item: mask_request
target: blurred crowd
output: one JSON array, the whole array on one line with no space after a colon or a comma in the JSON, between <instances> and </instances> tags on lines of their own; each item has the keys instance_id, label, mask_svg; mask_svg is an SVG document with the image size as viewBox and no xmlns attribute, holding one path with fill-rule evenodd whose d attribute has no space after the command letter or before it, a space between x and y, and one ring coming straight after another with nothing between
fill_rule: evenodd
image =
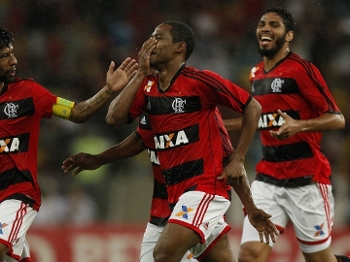
<instances>
[{"instance_id":1,"label":"blurred crowd","mask_svg":"<svg viewBox=\"0 0 350 262\"><path fill-rule=\"evenodd\" d=\"M261 59L257 52L255 37L255 29L262 12L269 6L280 6L289 9L294 15L297 25L295 38L291 46L293 50L319 67L347 121L346 129L324 134L324 153L330 158L333 169L333 176L338 224L350 223L349 185L350 181L350 108L348 104L350 76L350 1L346 0L210 0L59 0L0 0L0 24L15 33L14 47L18 62L18 75L23 78L32 78L56 94L72 101L85 100L104 86L107 69L112 60L118 64L128 56L135 58L143 42L148 38L159 23L168 20L179 20L189 24L196 31L197 47L187 64L203 69L211 69L245 88L249 86L248 78L250 69ZM135 129L135 124L125 125L117 129L109 126L105 122L106 108L82 126L59 119L42 121L39 160L39 179L43 192L43 205L35 225L59 225L63 223L80 225L96 222L147 222L153 184L150 165L146 153L114 163L94 171L86 171L75 177L63 173L60 168L63 160L75 153L82 152L97 153L121 141ZM254 166L260 156L258 137L253 143L246 159L250 177L254 177ZM232 210L231 221L234 223L243 217L240 204L235 202L236 209ZM222 109L224 117L230 117L230 113ZM232 133L231 137L234 143L237 135Z\"/></svg>"}]
</instances>

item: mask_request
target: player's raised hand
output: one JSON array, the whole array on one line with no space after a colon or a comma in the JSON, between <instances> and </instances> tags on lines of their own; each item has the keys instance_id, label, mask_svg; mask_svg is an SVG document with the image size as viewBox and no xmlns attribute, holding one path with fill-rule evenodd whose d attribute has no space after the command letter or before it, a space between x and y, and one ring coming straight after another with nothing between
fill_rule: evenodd
<instances>
[{"instance_id":1,"label":"player's raised hand","mask_svg":"<svg viewBox=\"0 0 350 262\"><path fill-rule=\"evenodd\" d=\"M116 70L115 67L115 63L116 62L112 61L107 72L106 80L106 84L109 89L109 91L113 93L119 91L124 88L127 84L135 75L136 74L138 65L135 59L128 57L121 64Z\"/></svg>"},{"instance_id":2,"label":"player's raised hand","mask_svg":"<svg viewBox=\"0 0 350 262\"><path fill-rule=\"evenodd\" d=\"M151 54L154 49L156 45L157 41L154 37L152 37L147 40L144 43L141 48L141 49L138 54L138 62L139 66L138 69L141 73L145 75L149 73L151 71L150 66L150 60Z\"/></svg>"}]
</instances>

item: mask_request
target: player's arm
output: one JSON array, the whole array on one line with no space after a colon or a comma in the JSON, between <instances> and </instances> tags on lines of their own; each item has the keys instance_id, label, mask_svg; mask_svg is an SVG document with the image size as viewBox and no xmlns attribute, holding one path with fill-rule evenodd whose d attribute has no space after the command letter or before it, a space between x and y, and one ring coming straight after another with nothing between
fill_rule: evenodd
<instances>
[{"instance_id":1,"label":"player's arm","mask_svg":"<svg viewBox=\"0 0 350 262\"><path fill-rule=\"evenodd\" d=\"M267 214L262 210L257 208L253 200L248 180L244 166L244 160L249 147L256 131L258 125L258 121L261 114L261 106L253 97L244 110L241 125L240 137L238 143L235 153L230 157L230 161L225 168L223 173L226 177L226 182L232 186L245 208L249 219L251 223L259 232L261 242L269 243L270 239L275 243L275 236L279 234L275 226L270 220L271 215Z\"/></svg>"},{"instance_id":2,"label":"player's arm","mask_svg":"<svg viewBox=\"0 0 350 262\"><path fill-rule=\"evenodd\" d=\"M274 244L279 233L277 229L270 219L271 215L265 213L262 209L258 209L255 204L252 197L249 182L246 176L245 176L240 184L241 185L234 185L233 188L240 199L247 213L250 222L256 229L259 233L260 241L269 245L270 239Z\"/></svg>"},{"instance_id":3,"label":"player's arm","mask_svg":"<svg viewBox=\"0 0 350 262\"><path fill-rule=\"evenodd\" d=\"M320 132L336 130L341 129L345 127L345 121L344 116L340 113L326 113L316 118L311 119L299 120L294 119L285 113L280 110L277 111L279 115L284 118L284 123L277 131L271 130L270 135L280 140L287 139L296 134L300 132Z\"/></svg>"},{"instance_id":4,"label":"player's arm","mask_svg":"<svg viewBox=\"0 0 350 262\"><path fill-rule=\"evenodd\" d=\"M98 168L103 165L122 159L134 156L140 153L146 149L146 148L141 138L134 132L121 142L106 150L100 153L95 155L86 153L79 153L72 156L63 161L62 167L61 167L64 172L67 173L75 169L73 176L77 175L84 170L94 170Z\"/></svg>"},{"instance_id":5,"label":"player's arm","mask_svg":"<svg viewBox=\"0 0 350 262\"><path fill-rule=\"evenodd\" d=\"M246 175L244 164L244 160L247 152L255 134L258 125L258 121L261 113L261 106L256 99L252 98L246 107L243 112L242 122L240 131L240 135L236 149L234 154L230 157L229 162L225 168L222 174L219 178L220 179L226 178L226 183L232 185L239 185L242 180Z\"/></svg>"},{"instance_id":6,"label":"player's arm","mask_svg":"<svg viewBox=\"0 0 350 262\"><path fill-rule=\"evenodd\" d=\"M308 71L302 68L298 68L295 72L294 78L298 85L304 87L299 89L300 94L305 98L314 109L321 113L317 117L308 119L294 119L286 114L282 110L278 110L278 114L284 119L283 125L277 130L271 130L270 134L274 137L280 140L286 139L300 132L320 132L338 130L345 127L345 120L343 115L340 111L323 77L318 69L313 64L309 63Z\"/></svg>"},{"instance_id":7,"label":"player's arm","mask_svg":"<svg viewBox=\"0 0 350 262\"><path fill-rule=\"evenodd\" d=\"M106 117L106 121L108 124L116 127L122 124L127 122L128 113L137 92L145 77L150 70L150 55L155 46L156 40L153 38L149 38L143 45L138 55L139 61L139 66L137 72L135 76L127 85L122 91L111 103L108 109Z\"/></svg>"},{"instance_id":8,"label":"player's arm","mask_svg":"<svg viewBox=\"0 0 350 262\"><path fill-rule=\"evenodd\" d=\"M236 131L241 130L242 121L242 117L235 117L237 118L224 119L223 122L228 132L229 131Z\"/></svg>"},{"instance_id":9,"label":"player's arm","mask_svg":"<svg viewBox=\"0 0 350 262\"><path fill-rule=\"evenodd\" d=\"M136 73L137 66L136 60L127 57L116 70L115 67L115 63L111 62L107 73L106 80L106 85L97 93L92 97L84 101L77 103L72 102L58 97L56 103L53 107L53 115L64 118L77 123L81 123L85 122L93 115L98 111L118 92L127 85L127 84L132 78Z\"/></svg>"}]
</instances>

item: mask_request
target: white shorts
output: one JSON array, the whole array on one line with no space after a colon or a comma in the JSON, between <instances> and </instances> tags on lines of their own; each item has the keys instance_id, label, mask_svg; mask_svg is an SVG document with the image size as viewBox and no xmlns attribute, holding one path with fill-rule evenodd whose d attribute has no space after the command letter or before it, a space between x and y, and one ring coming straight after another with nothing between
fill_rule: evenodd
<instances>
[{"instance_id":1,"label":"white shorts","mask_svg":"<svg viewBox=\"0 0 350 262\"><path fill-rule=\"evenodd\" d=\"M201 238L201 242L196 245L190 250L195 257L199 259L208 252L214 243L223 235L228 232L231 228L225 221L225 215L230 205L230 201L221 196L208 194L208 193L197 191L190 191L183 194L179 199L167 223L174 223L179 224L195 231Z\"/></svg>"},{"instance_id":2,"label":"white shorts","mask_svg":"<svg viewBox=\"0 0 350 262\"><path fill-rule=\"evenodd\" d=\"M257 207L272 215L271 220L282 234L285 230L288 222L291 221L302 252L307 253L314 253L325 249L331 245L331 233L333 225L334 213L334 200L332 192L332 186L330 185L315 183L309 185L293 188L279 187L271 184L254 180L251 186L251 189L254 201ZM246 216L244 222L241 243L252 241L260 241L257 230L251 224ZM273 246L272 240L269 246Z\"/></svg>"},{"instance_id":3,"label":"white shorts","mask_svg":"<svg viewBox=\"0 0 350 262\"><path fill-rule=\"evenodd\" d=\"M153 224L149 223L148 223L145 231L141 245L141 247L140 262L154 262L153 251L158 240L160 236L164 229L164 227L162 226L157 226ZM197 260L193 258L193 256L189 250L182 259L181 262L197 262Z\"/></svg>"},{"instance_id":4,"label":"white shorts","mask_svg":"<svg viewBox=\"0 0 350 262\"><path fill-rule=\"evenodd\" d=\"M0 242L10 248L7 254L9 256L5 261L18 261L22 259L26 258L30 261L29 247L27 242L25 238L27 232L29 228L37 214L37 211L32 208L27 204L18 200L6 200L0 203Z\"/></svg>"}]
</instances>

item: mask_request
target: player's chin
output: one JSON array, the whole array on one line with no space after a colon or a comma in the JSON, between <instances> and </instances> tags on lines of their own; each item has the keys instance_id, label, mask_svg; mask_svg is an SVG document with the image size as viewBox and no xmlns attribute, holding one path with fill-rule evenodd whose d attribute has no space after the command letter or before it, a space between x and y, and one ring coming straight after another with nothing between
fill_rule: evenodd
<instances>
[{"instance_id":1,"label":"player's chin","mask_svg":"<svg viewBox=\"0 0 350 262\"><path fill-rule=\"evenodd\" d=\"M15 75L7 75L5 79L5 82L10 83L15 81Z\"/></svg>"}]
</instances>

